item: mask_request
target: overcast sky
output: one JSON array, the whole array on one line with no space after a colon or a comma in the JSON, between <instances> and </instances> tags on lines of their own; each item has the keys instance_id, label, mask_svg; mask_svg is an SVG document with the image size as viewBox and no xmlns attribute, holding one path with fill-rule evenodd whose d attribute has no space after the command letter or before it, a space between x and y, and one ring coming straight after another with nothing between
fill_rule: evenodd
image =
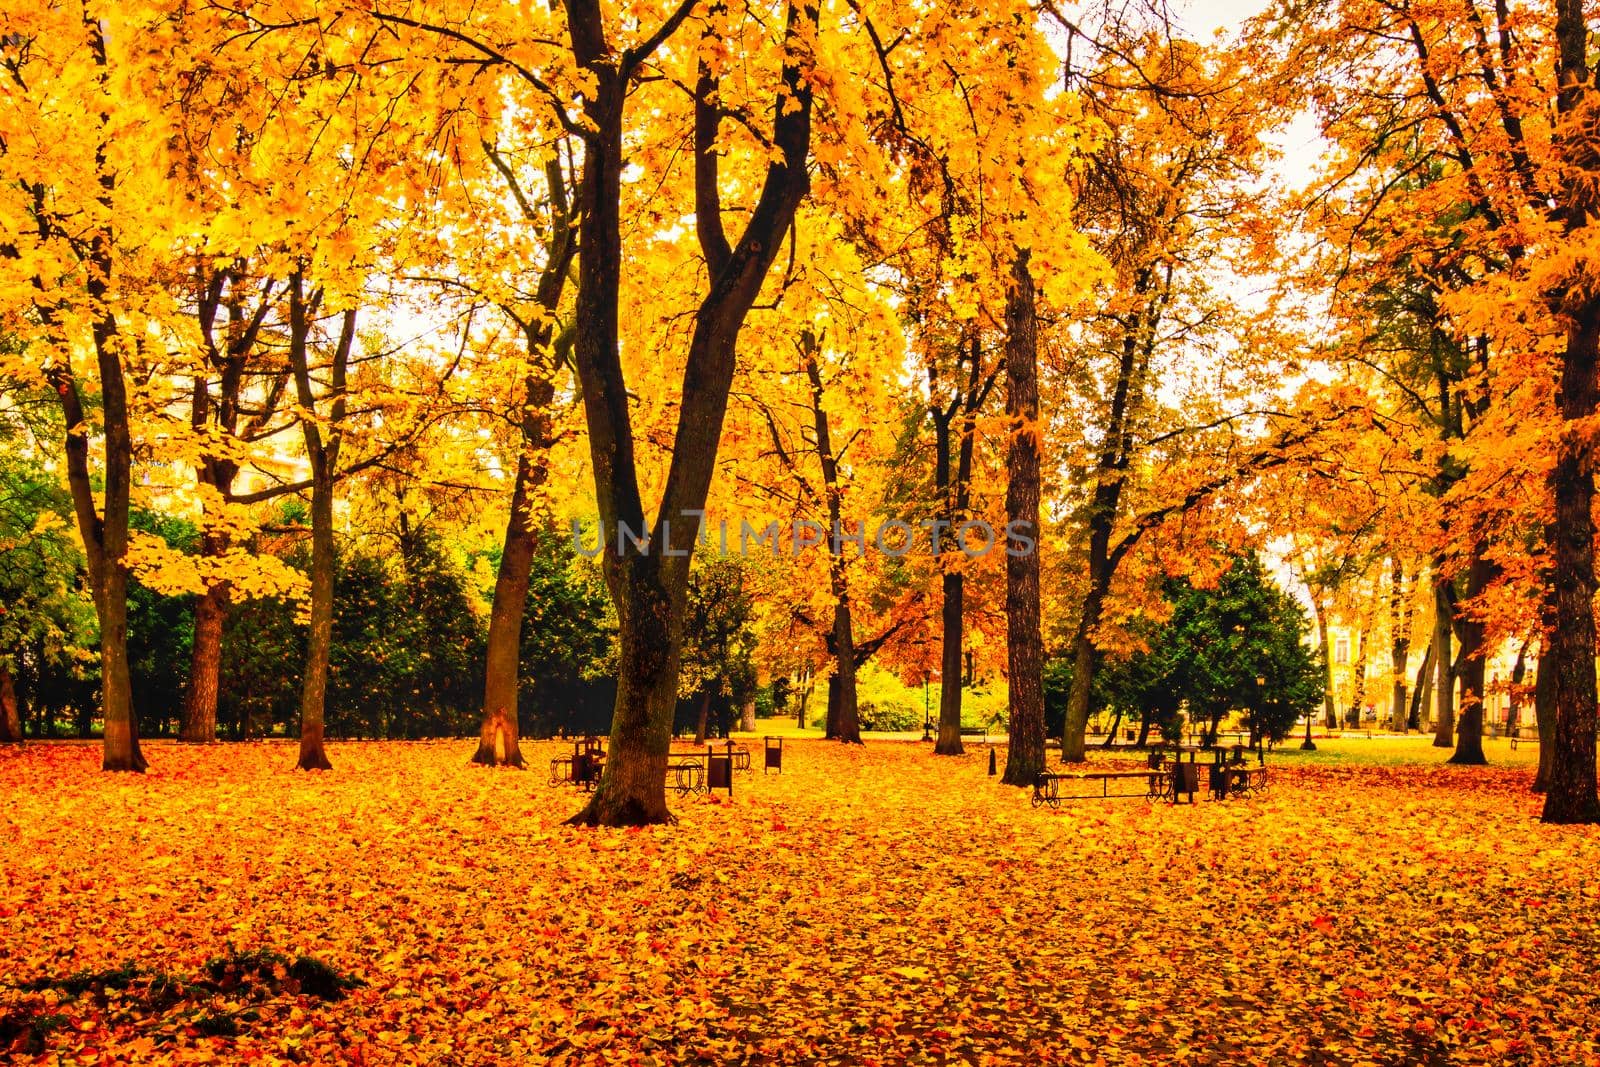
<instances>
[{"instance_id":1,"label":"overcast sky","mask_svg":"<svg viewBox=\"0 0 1600 1067\"><path fill-rule=\"evenodd\" d=\"M1246 19L1265 9L1266 0L1190 0L1190 2L1177 4L1176 9L1185 26L1198 35L1219 29L1229 32L1236 30Z\"/></svg>"}]
</instances>

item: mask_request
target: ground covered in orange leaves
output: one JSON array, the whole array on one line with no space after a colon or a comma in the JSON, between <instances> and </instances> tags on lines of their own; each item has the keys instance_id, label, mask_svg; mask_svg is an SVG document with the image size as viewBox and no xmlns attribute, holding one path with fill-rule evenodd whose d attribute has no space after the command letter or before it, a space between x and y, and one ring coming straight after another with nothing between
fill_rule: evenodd
<instances>
[{"instance_id":1,"label":"ground covered in orange leaves","mask_svg":"<svg viewBox=\"0 0 1600 1067\"><path fill-rule=\"evenodd\" d=\"M522 773L468 767L471 743L334 745L332 774L293 773L293 749L273 744L192 748L152 745L147 777L101 775L94 747L38 745L0 753L0 1027L16 1062L61 1063L1146 1063L1600 1063L1600 831L1540 826L1525 769L1333 766L1280 768L1267 798L1178 809L1134 800L1083 802L1052 813L987 777L983 752L942 760L920 744L879 742L860 749L791 740L782 776L738 775L734 798L679 800L677 827L600 833L561 826L579 800L544 775L554 744L529 746L537 769Z\"/></svg>"}]
</instances>

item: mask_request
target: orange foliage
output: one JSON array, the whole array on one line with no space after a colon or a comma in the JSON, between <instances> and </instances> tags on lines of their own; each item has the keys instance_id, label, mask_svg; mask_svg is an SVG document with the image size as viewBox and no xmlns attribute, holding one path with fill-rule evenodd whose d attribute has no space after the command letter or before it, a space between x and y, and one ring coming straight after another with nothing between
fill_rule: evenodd
<instances>
[{"instance_id":1,"label":"orange foliage","mask_svg":"<svg viewBox=\"0 0 1600 1067\"><path fill-rule=\"evenodd\" d=\"M984 754L934 761L923 746L883 742L860 749L791 741L782 776L738 775L733 798L677 800L678 828L586 832L562 826L574 797L545 783L542 765L558 746L526 745L539 770L523 775L468 767L460 744L338 745L339 776L294 775L278 745L166 749L143 780L100 775L94 748L54 744L1 753L0 1030L17 1040L19 1021L57 1016L40 1055L13 1054L19 1063L1147 1063L1599 1063L1592 1009L1600 833L1536 824L1525 769L1282 766L1266 799L1176 808L1125 800L1039 810L986 775ZM231 950L310 955L365 983L340 1000L320 999L282 963L255 981L235 970L210 983L205 963ZM23 983L131 964L141 969L123 989L21 989Z\"/></svg>"}]
</instances>

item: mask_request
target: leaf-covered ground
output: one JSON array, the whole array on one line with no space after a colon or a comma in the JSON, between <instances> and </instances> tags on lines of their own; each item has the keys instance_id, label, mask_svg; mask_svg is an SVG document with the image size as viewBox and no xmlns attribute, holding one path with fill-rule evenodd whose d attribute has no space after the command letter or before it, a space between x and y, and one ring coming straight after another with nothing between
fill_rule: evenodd
<instances>
[{"instance_id":1,"label":"leaf-covered ground","mask_svg":"<svg viewBox=\"0 0 1600 1067\"><path fill-rule=\"evenodd\" d=\"M557 745L529 746L537 769L523 773L467 767L471 744L335 745L333 774L295 774L286 746L152 747L153 772L144 777L101 775L94 747L37 745L0 754L0 1048L21 1063L996 1063L1259 1064L1600 1063L1600 831L1541 826L1525 769L1286 765L1267 799L1173 808L1124 799L1042 810L987 776L985 755L937 759L925 744L879 742L860 749L791 740L782 776L738 775L734 798L679 800L676 828L595 833L561 826L578 798L546 783L545 763Z\"/></svg>"}]
</instances>

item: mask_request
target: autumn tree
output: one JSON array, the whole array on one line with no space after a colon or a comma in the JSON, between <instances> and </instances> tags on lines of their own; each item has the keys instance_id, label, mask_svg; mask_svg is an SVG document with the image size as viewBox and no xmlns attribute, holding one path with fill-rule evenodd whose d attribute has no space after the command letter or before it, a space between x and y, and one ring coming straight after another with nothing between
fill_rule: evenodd
<instances>
[{"instance_id":1,"label":"autumn tree","mask_svg":"<svg viewBox=\"0 0 1600 1067\"><path fill-rule=\"evenodd\" d=\"M636 44L619 47L610 41L599 0L570 0L565 6L573 58L594 84L583 100L584 163L575 208L580 221L574 359L582 385L602 531L607 534L604 571L618 610L621 651L617 703L606 770L591 802L573 821L597 826L665 822L665 762L678 685L677 671L689 570L728 400L739 332L809 184L806 169L813 95L808 75L818 28L818 8L802 4L785 4L776 42L755 26L743 50L745 55L777 55L778 75L771 115L770 154L742 230L731 240L726 231L718 136L734 101L724 84L725 19L705 21L694 76L694 158L695 224L710 284L698 306L684 372L678 423L662 500L648 540L619 546L612 537L622 524L637 532L647 529L618 343L617 301L622 269L620 190L627 97L642 65L678 31L695 5L687 1Z\"/></svg>"},{"instance_id":2,"label":"autumn tree","mask_svg":"<svg viewBox=\"0 0 1600 1067\"><path fill-rule=\"evenodd\" d=\"M1512 425L1543 424L1545 447L1516 454L1475 446L1473 475L1491 467L1497 482L1542 483L1556 519L1550 529L1548 578L1554 604L1549 658L1558 728L1545 819L1556 823L1600 820L1595 775L1592 477L1583 465L1581 435L1573 432L1596 407L1595 348L1600 341L1600 302L1591 296L1589 247L1595 207L1592 182L1593 135L1586 117L1593 101L1589 34L1580 3L1486 8L1470 0L1440 6L1348 0L1316 11L1288 5L1275 14L1291 32L1295 68L1307 72L1329 136L1342 148L1341 184L1357 207L1351 218L1386 223L1364 246L1391 270L1418 265L1452 324L1452 339L1477 366L1479 381L1467 401L1488 404L1473 435L1483 442L1510 439ZM1492 518L1503 497L1497 491L1484 513L1467 501L1452 513L1451 536L1472 542L1505 529ZM1506 559L1484 553L1486 565ZM1461 724L1474 732L1477 715Z\"/></svg>"},{"instance_id":3,"label":"autumn tree","mask_svg":"<svg viewBox=\"0 0 1600 1067\"><path fill-rule=\"evenodd\" d=\"M0 16L0 62L6 74L0 103L0 170L9 193L0 201L0 267L6 330L24 347L7 358L4 369L22 380L47 384L61 403L65 466L99 624L104 770L143 771L147 765L138 743L127 657L128 523L133 477L134 427L142 412L129 384L141 380L154 360L147 325L160 322L164 301L148 286L181 223L182 206L164 195L163 178L169 147L149 117L163 108L147 76L158 54L181 66L188 51L156 12L137 4L99 13L72 6L18 8Z\"/></svg>"},{"instance_id":4,"label":"autumn tree","mask_svg":"<svg viewBox=\"0 0 1600 1067\"><path fill-rule=\"evenodd\" d=\"M1081 427L1070 445L1078 460L1075 524L1085 577L1070 637L1072 689L1064 727L1063 759L1081 762L1102 628L1119 570L1147 532L1260 465L1280 462L1272 447L1227 459L1185 488L1149 494L1140 475L1158 469L1165 483L1190 455L1234 441L1240 428L1264 429L1264 412L1255 402L1276 389L1266 376L1270 331L1218 288L1209 262L1220 252L1246 277L1271 238L1253 182L1266 154L1261 138L1271 107L1274 74L1269 67L1249 67L1241 56L1186 40L1157 12L1110 12L1092 24L1074 23L1057 10L1054 15L1076 44L1069 83L1111 131L1079 179L1079 223L1112 270L1086 310L1087 322L1070 347L1074 362L1062 374L1085 399L1066 409ZM1173 397L1200 361L1213 369L1207 380Z\"/></svg>"},{"instance_id":5,"label":"autumn tree","mask_svg":"<svg viewBox=\"0 0 1600 1067\"><path fill-rule=\"evenodd\" d=\"M1006 585L1008 708L1008 754L1002 781L1015 786L1031 786L1045 767L1044 653L1041 611L1041 571L1039 552L1043 539L1040 518L1042 436L1039 411L1037 307L1028 254L1024 251L1015 258L1006 311L1006 412L1013 420L1007 462L1006 530L1018 543L1007 550Z\"/></svg>"},{"instance_id":6,"label":"autumn tree","mask_svg":"<svg viewBox=\"0 0 1600 1067\"><path fill-rule=\"evenodd\" d=\"M902 219L863 218L852 229L869 260L883 262L900 294L909 346L925 378L931 473L924 508L940 589L940 715L936 754L960 754L962 680L970 673L966 631L971 613L970 578L996 566L997 558L974 558L961 530L970 520L1005 526L998 504L982 491L997 464L993 443L983 440L1010 346L1026 359L1038 350L1031 333L1036 311L1033 285L1021 282L1016 264L1030 258L1048 308L1059 313L1080 293L1095 262L1071 221L1074 199L1064 193L1093 133L1075 94L1053 94L1060 62L1048 44L1041 12L1023 4L994 7L955 5L862 16L883 97L876 101L872 135L891 155L886 179L905 206ZM1020 656L1013 665L1033 677L1017 680L1022 728L1043 705L1033 698L1043 658L1026 652L1028 626L1017 632ZM1042 759L1024 742L1013 778L1033 780L1024 767ZM1019 618L1028 612L1024 563L1016 577ZM1005 423L1010 437L1037 435L1026 418ZM982 48L954 47L975 37L985 42ZM1014 472L1021 482L1031 479L1026 462ZM1023 497L1037 495L1038 486L1017 486ZM1014 296L1028 306L1010 307Z\"/></svg>"}]
</instances>

